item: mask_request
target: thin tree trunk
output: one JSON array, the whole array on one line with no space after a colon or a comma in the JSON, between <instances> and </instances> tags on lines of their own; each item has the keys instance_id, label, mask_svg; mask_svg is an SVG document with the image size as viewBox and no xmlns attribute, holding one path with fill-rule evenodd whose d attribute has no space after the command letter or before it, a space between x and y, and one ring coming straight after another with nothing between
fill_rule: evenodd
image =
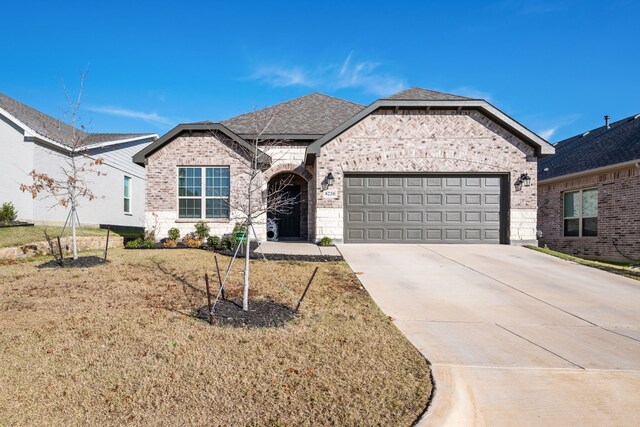
<instances>
[{"instance_id":1,"label":"thin tree trunk","mask_svg":"<svg viewBox=\"0 0 640 427\"><path fill-rule=\"evenodd\" d=\"M243 299L243 310L248 312L249 308L249 272L250 252L249 237L248 228L246 234L245 260L244 278Z\"/></svg>"},{"instance_id":2,"label":"thin tree trunk","mask_svg":"<svg viewBox=\"0 0 640 427\"><path fill-rule=\"evenodd\" d=\"M72 207L71 219L72 221L72 243L73 255L73 259L76 260L78 259L77 243L76 234L76 230L75 207Z\"/></svg>"},{"instance_id":3,"label":"thin tree trunk","mask_svg":"<svg viewBox=\"0 0 640 427\"><path fill-rule=\"evenodd\" d=\"M246 242L245 253L244 283L243 290L243 310L248 312L249 308L249 275L250 277L249 268L250 270L249 255L250 257L249 250L250 247L249 242L249 227L251 227L252 218L251 214L251 210L252 200L251 201L252 194L251 187L252 189L253 174L249 180L248 193L248 205L246 226L245 235Z\"/></svg>"}]
</instances>

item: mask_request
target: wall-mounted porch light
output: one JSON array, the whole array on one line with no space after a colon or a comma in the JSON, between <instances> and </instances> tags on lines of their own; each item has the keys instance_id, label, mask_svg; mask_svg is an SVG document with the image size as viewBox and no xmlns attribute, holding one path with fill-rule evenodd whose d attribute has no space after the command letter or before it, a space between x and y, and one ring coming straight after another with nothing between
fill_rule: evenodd
<instances>
[{"instance_id":1,"label":"wall-mounted porch light","mask_svg":"<svg viewBox=\"0 0 640 427\"><path fill-rule=\"evenodd\" d=\"M530 186L532 181L531 177L525 172L520 175L514 184L515 190L517 191L521 191L523 184L526 188Z\"/></svg>"},{"instance_id":2,"label":"wall-mounted porch light","mask_svg":"<svg viewBox=\"0 0 640 427\"><path fill-rule=\"evenodd\" d=\"M323 190L327 190L330 187L334 185L335 179L331 172L329 172L325 179L322 183L322 188Z\"/></svg>"}]
</instances>

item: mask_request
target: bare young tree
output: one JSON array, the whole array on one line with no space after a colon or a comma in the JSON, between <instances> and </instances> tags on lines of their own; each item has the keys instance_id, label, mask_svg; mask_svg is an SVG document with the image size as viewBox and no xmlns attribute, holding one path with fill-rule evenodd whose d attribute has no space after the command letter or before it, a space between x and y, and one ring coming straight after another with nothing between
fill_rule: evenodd
<instances>
[{"instance_id":1,"label":"bare young tree","mask_svg":"<svg viewBox=\"0 0 640 427\"><path fill-rule=\"evenodd\" d=\"M236 217L246 229L244 277L242 305L246 312L249 308L250 266L250 247L251 233L257 238L254 225L257 221L269 215L285 214L290 213L298 202L297 198L291 196L287 189L292 180L291 176L277 180L270 185L265 178L265 171L274 163L286 155L286 150L275 150L286 145L287 141L275 139L269 136L269 132L278 114L278 109L255 111L253 115L252 126L254 130L248 141L249 146L236 145L238 151L246 160L243 167L234 171L234 176L244 191L244 197L230 198L229 205L230 212L236 212Z\"/></svg>"},{"instance_id":2,"label":"bare young tree","mask_svg":"<svg viewBox=\"0 0 640 427\"><path fill-rule=\"evenodd\" d=\"M77 128L81 103L87 71L81 72L79 89L76 97L72 98L66 86L63 87L67 102L68 109L66 113L70 127L70 135L66 141L61 141L66 148L60 168L60 173L53 175L33 170L28 174L32 179L31 184L21 184L20 189L24 192L30 192L33 198L50 199L54 202L51 207L60 206L69 209L66 225L70 220L72 235L72 248L74 261L78 258L77 241L77 228L79 224L78 208L82 199L93 200L97 197L89 187L91 183L88 179L89 175L101 176L106 174L98 169L99 165L103 164L103 160L99 158L92 158L87 155L83 143L86 134Z\"/></svg>"}]
</instances>

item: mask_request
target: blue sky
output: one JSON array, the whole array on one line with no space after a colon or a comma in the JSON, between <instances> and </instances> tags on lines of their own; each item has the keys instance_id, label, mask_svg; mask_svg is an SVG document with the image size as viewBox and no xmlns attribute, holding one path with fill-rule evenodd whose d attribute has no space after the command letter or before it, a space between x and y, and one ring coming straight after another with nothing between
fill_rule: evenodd
<instances>
[{"instance_id":1,"label":"blue sky","mask_svg":"<svg viewBox=\"0 0 640 427\"><path fill-rule=\"evenodd\" d=\"M591 1L476 1L356 2L334 1L290 2L198 2L130 1L5 2L2 9L0 72L0 91L52 116L62 116L65 105L62 83L75 90L81 70L89 66L82 115L85 126L92 132L153 132L162 134L181 121L219 120L316 91L366 104L406 87L416 86L486 99L526 126L554 142L603 124L602 115L611 114L613 121L640 112L640 2L631 0Z\"/></svg>"}]
</instances>

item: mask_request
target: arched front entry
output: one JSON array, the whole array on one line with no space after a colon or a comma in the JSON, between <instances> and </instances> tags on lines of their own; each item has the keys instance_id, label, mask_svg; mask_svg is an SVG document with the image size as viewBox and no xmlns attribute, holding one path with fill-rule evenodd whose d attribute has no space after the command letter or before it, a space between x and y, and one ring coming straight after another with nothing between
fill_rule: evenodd
<instances>
[{"instance_id":1,"label":"arched front entry","mask_svg":"<svg viewBox=\"0 0 640 427\"><path fill-rule=\"evenodd\" d=\"M283 172L275 175L268 181L269 195L269 203L270 209L267 214L267 218L275 221L278 226L278 232L279 240L308 240L308 182L298 174L287 172ZM274 205L282 205L274 210ZM287 202L282 204L283 200Z\"/></svg>"}]
</instances>

